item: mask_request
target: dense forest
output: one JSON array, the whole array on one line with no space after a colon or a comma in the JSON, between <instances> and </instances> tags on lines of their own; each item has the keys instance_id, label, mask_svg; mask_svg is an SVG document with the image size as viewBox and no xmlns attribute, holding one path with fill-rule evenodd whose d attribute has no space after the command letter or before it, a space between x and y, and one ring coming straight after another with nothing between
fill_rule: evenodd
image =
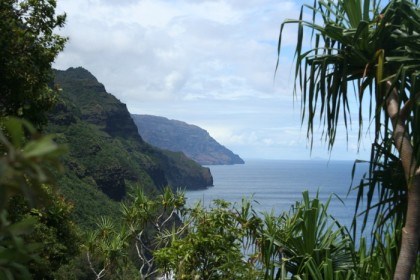
<instances>
[{"instance_id":1,"label":"dense forest","mask_svg":"<svg viewBox=\"0 0 420 280\"><path fill-rule=\"evenodd\" d=\"M321 46L320 36L315 36L317 51L315 57L304 59L309 52L301 53L303 32L299 33L297 46L298 62L311 67L311 87L303 89L309 111L308 135L311 136L312 122L316 109L320 108L328 127L327 140L333 146L339 112L335 98L347 92L341 87L351 78L365 78L363 86L378 90L377 98L386 98L374 111L379 112L386 104L385 132L378 130L373 147L371 169L358 188L359 201L366 196L368 202L364 217L374 211L377 224L369 241L356 235L356 219L353 233L328 213L329 200L323 201L304 192L301 201L293 203L289 211L279 215L256 212L251 201L244 198L238 205L217 199L208 208L200 204L187 208L184 192L178 189L204 188L213 184L210 172L181 153L156 149L143 141L125 105L108 93L92 74L80 67L62 71L52 69L52 63L64 47L67 39L54 32L65 25L66 16L55 14L56 1L6 0L0 3L0 279L288 279L388 279L395 273L395 279L416 279L420 273L417 239L413 241L412 232L418 234L417 208L418 170L419 140L417 131L419 106L416 81L418 66L412 56L417 54L420 14L416 1L392 1L382 10L374 3L359 1L315 1L313 21L320 12L323 20L327 20L325 30L317 24L302 19L284 22L309 27L322 34L325 45ZM351 69L365 68L362 72L343 73L347 62L355 63ZM373 38L378 39L374 50L362 42ZM307 78L305 73L297 66L297 82ZM378 192L382 203L371 205L374 192ZM387 79L388 94L378 85ZM330 62L338 70L331 74L326 66ZM376 118L379 129L382 115L378 112ZM398 132L390 136L389 128ZM348 18L349 26L340 20ZM392 111L399 104L402 110ZM407 153L413 160L406 161ZM400 131L405 124L409 129ZM329 49L336 44L335 52Z\"/></svg>"}]
</instances>

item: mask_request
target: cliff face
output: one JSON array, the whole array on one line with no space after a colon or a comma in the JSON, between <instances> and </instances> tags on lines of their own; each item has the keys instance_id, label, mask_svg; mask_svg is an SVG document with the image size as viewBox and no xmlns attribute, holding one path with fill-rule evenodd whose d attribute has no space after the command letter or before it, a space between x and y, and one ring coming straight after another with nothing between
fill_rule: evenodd
<instances>
[{"instance_id":1,"label":"cliff face","mask_svg":"<svg viewBox=\"0 0 420 280\"><path fill-rule=\"evenodd\" d=\"M133 138L142 141L132 120L125 104L121 103L117 98L107 92L103 84L99 83L97 79L86 69L80 67L78 68L70 68L65 71L56 71L55 82L62 90L61 97L69 102L77 108L72 108L72 112L76 114L81 120L97 126L102 130L106 132L112 137L118 137Z\"/></svg>"},{"instance_id":2,"label":"cliff face","mask_svg":"<svg viewBox=\"0 0 420 280\"><path fill-rule=\"evenodd\" d=\"M186 172L186 165L183 160L179 160L177 155L164 152L151 146L143 141L125 105L112 95L106 92L105 88L93 75L83 68L71 68L67 71L55 71L55 83L61 90L61 99L50 115L50 121L46 131L57 135L57 141L68 145L69 153L65 156L64 161L68 171L64 176L73 180L61 180L64 191L71 194L76 192L75 189L80 188L80 182L100 190L114 200L122 200L132 188L141 187L149 193L155 193L160 189L169 184L175 189L180 188L192 189L205 188L213 184L209 169L190 162Z\"/></svg>"},{"instance_id":3,"label":"cliff face","mask_svg":"<svg viewBox=\"0 0 420 280\"><path fill-rule=\"evenodd\" d=\"M186 156L201 164L207 165L242 164L245 162L239 156L220 144L204 130L197 126L188 124L180 121L166 119L168 118L146 115L132 115L139 132L145 141L157 147L164 149L183 152Z\"/></svg>"}]
</instances>

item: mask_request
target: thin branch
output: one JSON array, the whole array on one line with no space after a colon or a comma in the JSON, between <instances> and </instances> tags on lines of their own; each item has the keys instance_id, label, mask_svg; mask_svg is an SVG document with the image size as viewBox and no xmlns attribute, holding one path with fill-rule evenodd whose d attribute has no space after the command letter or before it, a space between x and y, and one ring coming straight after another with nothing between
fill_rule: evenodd
<instances>
[{"instance_id":1,"label":"thin branch","mask_svg":"<svg viewBox=\"0 0 420 280\"><path fill-rule=\"evenodd\" d=\"M141 267L140 267L139 271L143 278L145 279L149 277L154 274L156 274L158 270L156 270L158 269L152 270L154 261L154 257L153 257L149 259L143 254L143 252L142 248L139 248L139 242L136 242L135 245L138 256L141 259L142 263ZM147 265L147 270L144 274L143 272L146 265ZM142 241L141 244L143 244Z\"/></svg>"},{"instance_id":2,"label":"thin branch","mask_svg":"<svg viewBox=\"0 0 420 280\"><path fill-rule=\"evenodd\" d=\"M104 267L98 274L96 271L94 268L94 267L91 261L89 252L87 252L86 255L87 255L87 259L89 264L89 266L91 270L95 275L96 276L96 280L98 280L105 276L106 271L106 267L108 266L104 266Z\"/></svg>"},{"instance_id":3,"label":"thin branch","mask_svg":"<svg viewBox=\"0 0 420 280\"><path fill-rule=\"evenodd\" d=\"M164 226L173 216L175 213L175 209L173 209L167 219L166 219L160 224L160 228Z\"/></svg>"},{"instance_id":4,"label":"thin branch","mask_svg":"<svg viewBox=\"0 0 420 280\"><path fill-rule=\"evenodd\" d=\"M143 230L137 235L136 239L139 243L140 241L141 248L147 250L150 254L152 251L152 249L147 246L142 240Z\"/></svg>"}]
</instances>

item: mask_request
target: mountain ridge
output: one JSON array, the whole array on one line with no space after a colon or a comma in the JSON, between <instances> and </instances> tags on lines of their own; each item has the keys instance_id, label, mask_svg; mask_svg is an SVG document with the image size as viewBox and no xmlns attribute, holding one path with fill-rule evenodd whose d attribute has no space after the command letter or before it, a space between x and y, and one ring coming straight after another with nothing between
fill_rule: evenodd
<instances>
[{"instance_id":1,"label":"mountain ridge","mask_svg":"<svg viewBox=\"0 0 420 280\"><path fill-rule=\"evenodd\" d=\"M243 164L244 160L224 146L220 144L205 130L196 125L189 124L182 121L169 119L165 117L142 114L132 114L133 119L138 128L139 133L144 140L150 144L157 147L168 150L182 152L188 157L203 165L220 165Z\"/></svg>"}]
</instances>

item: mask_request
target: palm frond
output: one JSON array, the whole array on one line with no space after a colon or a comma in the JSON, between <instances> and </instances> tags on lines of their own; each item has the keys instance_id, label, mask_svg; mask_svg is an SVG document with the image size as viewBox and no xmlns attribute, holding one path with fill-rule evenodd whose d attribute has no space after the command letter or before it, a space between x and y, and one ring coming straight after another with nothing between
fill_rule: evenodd
<instances>
[{"instance_id":1,"label":"palm frond","mask_svg":"<svg viewBox=\"0 0 420 280\"><path fill-rule=\"evenodd\" d=\"M301 111L302 123L306 124L308 141L313 149L314 127L318 121L322 126L322 139L328 146L329 152L333 148L340 126L344 127L346 134L352 122L350 103L353 91L359 104L358 116L359 144L363 136L363 121L367 117L374 136L370 161L370 169L357 188L358 194L356 205L356 212L365 215L362 224L363 230L368 224L368 215L373 214L373 219L380 232L388 221L401 225L405 218L405 192L407 184L397 152L392 134L393 120L383 112L390 95L396 92L400 118L404 119L405 131L414 149L413 161L420 165L420 71L420 9L417 1L402 0L390 1L383 7L381 1L357 0L315 0L312 6L308 5L303 6L298 20L285 20L281 26L279 39L285 29L285 25L296 24L299 30L295 52L296 63L295 74L295 95L298 88L302 96ZM304 39L310 33L313 45L303 46ZM369 98L369 108L362 108L365 98ZM282 41L279 40L278 51L280 57ZM278 66L276 72L281 70ZM308 14L303 9L309 10Z\"/></svg>"}]
</instances>

